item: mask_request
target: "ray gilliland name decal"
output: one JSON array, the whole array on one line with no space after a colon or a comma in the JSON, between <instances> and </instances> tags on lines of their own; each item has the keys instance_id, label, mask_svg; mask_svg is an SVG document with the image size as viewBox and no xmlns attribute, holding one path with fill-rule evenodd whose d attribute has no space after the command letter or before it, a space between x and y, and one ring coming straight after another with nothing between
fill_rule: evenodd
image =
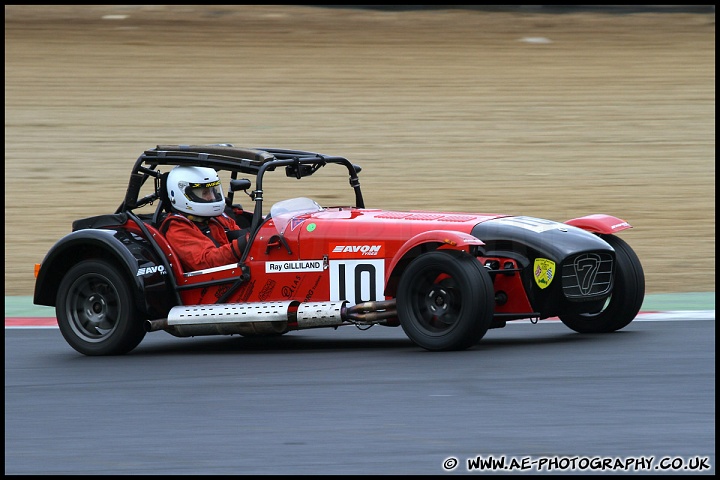
<instances>
[{"instance_id":1,"label":"ray gilliland name decal","mask_svg":"<svg viewBox=\"0 0 720 480\"><path fill-rule=\"evenodd\" d=\"M314 272L323 271L323 260L312 260L308 261L292 261L288 262L282 261L274 261L266 262L266 273L275 273L298 272Z\"/></svg>"},{"instance_id":2,"label":"ray gilliland name decal","mask_svg":"<svg viewBox=\"0 0 720 480\"><path fill-rule=\"evenodd\" d=\"M548 287L551 283L555 275L555 262L544 258L536 258L534 264L534 277L537 284L541 289Z\"/></svg>"}]
</instances>

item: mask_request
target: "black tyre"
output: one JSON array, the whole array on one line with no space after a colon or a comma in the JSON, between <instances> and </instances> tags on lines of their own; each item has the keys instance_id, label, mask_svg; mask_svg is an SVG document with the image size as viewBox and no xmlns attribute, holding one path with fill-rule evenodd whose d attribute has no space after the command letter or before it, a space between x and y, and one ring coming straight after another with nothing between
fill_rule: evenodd
<instances>
[{"instance_id":1,"label":"black tyre","mask_svg":"<svg viewBox=\"0 0 720 480\"><path fill-rule=\"evenodd\" d=\"M396 296L398 316L403 329L408 337L416 344L423 348L433 351L464 350L475 344L485 335L492 321L494 312L494 293L492 281L488 273L477 259L463 252L449 251L433 251L421 255L411 262L400 279Z\"/></svg>"},{"instance_id":2,"label":"black tyre","mask_svg":"<svg viewBox=\"0 0 720 480\"><path fill-rule=\"evenodd\" d=\"M133 297L124 277L109 264L98 260L86 260L72 267L63 278L59 286L57 297L56 312L59 327L63 336L69 344L80 353L91 356L124 354L135 348L145 336L142 319L138 318Z\"/></svg>"},{"instance_id":3,"label":"black tyre","mask_svg":"<svg viewBox=\"0 0 720 480\"><path fill-rule=\"evenodd\" d=\"M564 314L558 315L562 322L571 329L580 333L609 333L623 328L632 322L639 312L643 303L645 291L645 280L643 268L638 257L629 245L623 240L613 235L605 235L601 237L613 247L616 253L616 259L613 291L611 297L600 312L589 314Z\"/></svg>"}]
</instances>

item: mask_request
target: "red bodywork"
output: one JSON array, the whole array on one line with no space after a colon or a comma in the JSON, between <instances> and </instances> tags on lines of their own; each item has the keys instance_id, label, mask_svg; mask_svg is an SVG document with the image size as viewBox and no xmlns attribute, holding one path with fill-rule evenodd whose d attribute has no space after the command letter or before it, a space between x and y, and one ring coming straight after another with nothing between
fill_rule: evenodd
<instances>
[{"instance_id":1,"label":"red bodywork","mask_svg":"<svg viewBox=\"0 0 720 480\"><path fill-rule=\"evenodd\" d=\"M476 224L504 216L494 214L442 213L423 211L400 212L342 207L331 207L317 213L299 215L293 218L284 231L285 246L281 241L273 220L269 220L262 225L251 246L246 262L251 278L241 286L226 302L261 302L295 300L303 302L347 299L350 305L368 301L382 300L394 297L393 278L401 273L397 263L413 249L421 245L443 249L468 250L473 245L482 246L483 242L469 234ZM182 290L181 295L184 305L215 304L241 273L239 267L235 265L195 272L181 272L177 261L167 245L163 245L180 286L185 287L202 282L227 280L216 286ZM532 311L518 275L498 277L497 287L511 294L512 301L498 307L498 312Z\"/></svg>"}]
</instances>

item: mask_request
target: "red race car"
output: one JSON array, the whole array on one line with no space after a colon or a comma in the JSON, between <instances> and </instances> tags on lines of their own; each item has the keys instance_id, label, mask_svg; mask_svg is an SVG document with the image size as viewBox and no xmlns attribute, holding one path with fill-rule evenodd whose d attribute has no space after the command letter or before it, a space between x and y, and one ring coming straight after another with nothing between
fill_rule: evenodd
<instances>
[{"instance_id":1,"label":"red race car","mask_svg":"<svg viewBox=\"0 0 720 480\"><path fill-rule=\"evenodd\" d=\"M627 326L636 316L644 300L644 273L637 255L616 233L632 227L624 220L600 213L560 223L536 217L424 211L390 211L365 207L358 177L360 168L345 158L304 151L269 148L238 148L228 144L210 145L161 145L143 152L133 166L125 198L114 213L76 220L70 233L59 240L36 267L35 304L55 307L59 327L68 344L83 355L121 355L134 349L147 333L162 330L179 337L210 335L281 335L294 330L325 327L354 326L365 329L373 325L402 328L412 342L429 351L465 350L480 341L488 329L504 327L507 321L558 317L568 328L581 333L613 332ZM185 271L158 227L170 209L165 183L169 170L178 164L210 167L230 178L225 210L251 233L240 262L203 270ZM351 205L324 206L307 197L282 200L267 208L263 203L263 181L266 175L280 171L295 181L317 174L323 168L345 169L353 192ZM241 190L254 202L254 211L243 211L233 198Z\"/></svg>"}]
</instances>

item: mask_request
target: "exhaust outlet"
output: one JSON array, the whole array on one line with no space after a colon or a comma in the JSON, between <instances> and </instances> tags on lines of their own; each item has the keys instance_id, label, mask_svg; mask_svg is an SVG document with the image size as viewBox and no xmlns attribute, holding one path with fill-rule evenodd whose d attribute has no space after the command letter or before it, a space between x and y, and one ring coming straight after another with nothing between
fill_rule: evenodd
<instances>
[{"instance_id":1,"label":"exhaust outlet","mask_svg":"<svg viewBox=\"0 0 720 480\"><path fill-rule=\"evenodd\" d=\"M360 303L347 308L343 317L355 323L370 325L381 322L385 320L397 317L396 303L395 299L380 301L369 301Z\"/></svg>"}]
</instances>

